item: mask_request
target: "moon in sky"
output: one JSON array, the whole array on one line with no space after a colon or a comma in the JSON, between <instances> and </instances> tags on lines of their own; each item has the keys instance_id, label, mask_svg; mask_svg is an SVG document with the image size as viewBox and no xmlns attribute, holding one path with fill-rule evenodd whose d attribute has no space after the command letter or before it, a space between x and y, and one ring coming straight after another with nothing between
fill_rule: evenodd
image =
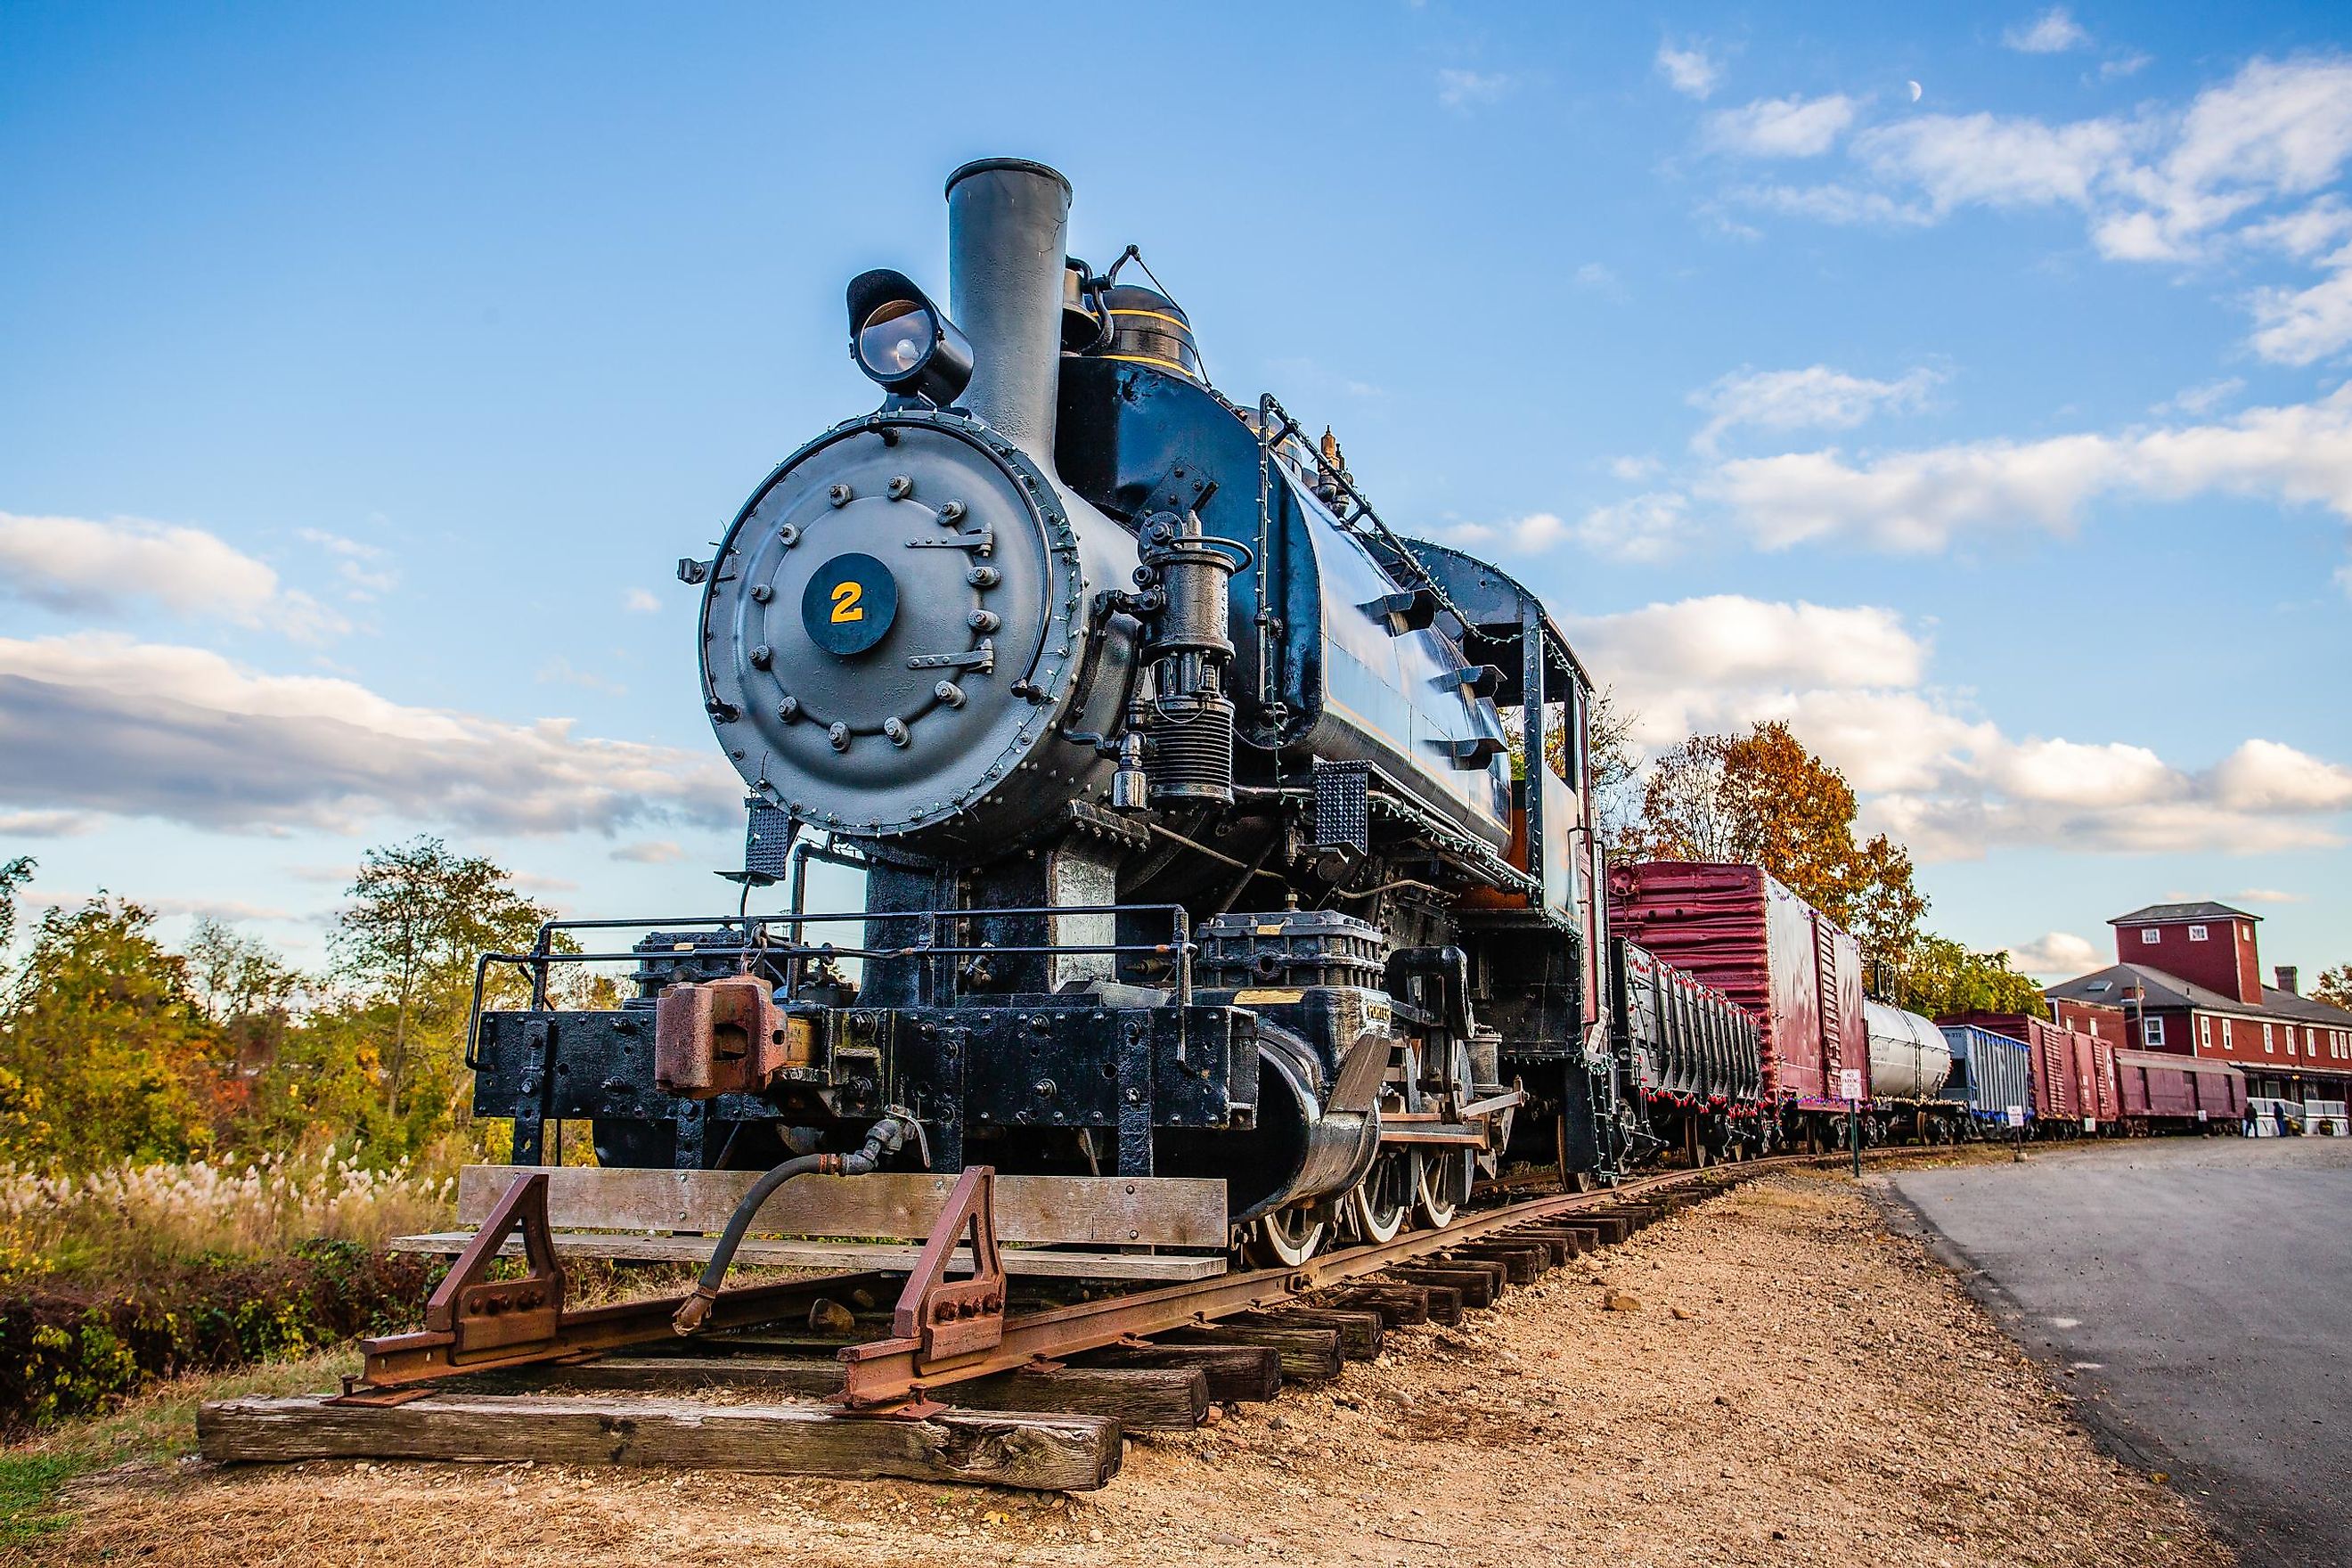
<instances>
[{"instance_id":1,"label":"moon in sky","mask_svg":"<svg viewBox=\"0 0 2352 1568\"><path fill-rule=\"evenodd\" d=\"M1923 90L1921 85L1916 79L1907 81L1911 100L1916 102L1921 99Z\"/></svg>"}]
</instances>

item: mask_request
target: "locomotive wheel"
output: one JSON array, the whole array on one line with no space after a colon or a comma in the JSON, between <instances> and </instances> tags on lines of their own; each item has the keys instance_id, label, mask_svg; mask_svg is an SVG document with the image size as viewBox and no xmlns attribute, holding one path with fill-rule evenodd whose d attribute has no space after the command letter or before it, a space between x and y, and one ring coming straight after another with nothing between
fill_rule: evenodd
<instances>
[{"instance_id":1,"label":"locomotive wheel","mask_svg":"<svg viewBox=\"0 0 2352 1568\"><path fill-rule=\"evenodd\" d=\"M1415 1211L1430 1228L1444 1228L1470 1197L1476 1173L1477 1152L1470 1150L1414 1149L1412 1152ZM1441 1104L1454 1109L1467 1103L1473 1096L1471 1062L1466 1044L1456 1041L1444 1061L1444 1078L1433 1085Z\"/></svg>"},{"instance_id":2,"label":"locomotive wheel","mask_svg":"<svg viewBox=\"0 0 2352 1568\"><path fill-rule=\"evenodd\" d=\"M1357 1221L1365 1241L1375 1244L1391 1241L1404 1229L1414 1209L1415 1179L1410 1156L1398 1151L1377 1157L1370 1172L1350 1195Z\"/></svg>"},{"instance_id":3,"label":"locomotive wheel","mask_svg":"<svg viewBox=\"0 0 2352 1568\"><path fill-rule=\"evenodd\" d=\"M1307 1259L1321 1247L1329 1228L1314 1205L1301 1204L1264 1215L1253 1226L1248 1248L1253 1262L1267 1268L1295 1268Z\"/></svg>"}]
</instances>

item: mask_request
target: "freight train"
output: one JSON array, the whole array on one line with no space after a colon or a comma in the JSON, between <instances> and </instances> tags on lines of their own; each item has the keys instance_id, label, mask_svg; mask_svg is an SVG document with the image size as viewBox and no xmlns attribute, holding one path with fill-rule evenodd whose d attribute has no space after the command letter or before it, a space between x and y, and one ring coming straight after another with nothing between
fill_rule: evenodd
<instances>
[{"instance_id":1,"label":"freight train","mask_svg":"<svg viewBox=\"0 0 2352 1568\"><path fill-rule=\"evenodd\" d=\"M1328 430L1318 440L1272 396L1236 402L1209 382L1191 319L1129 248L1106 270L1069 255L1070 183L1046 165L1002 157L963 165L947 182L949 280L944 306L905 272L877 268L846 283L845 342L875 402L800 446L761 479L709 552L678 563L700 599L694 639L703 710L747 792L747 845L733 911L688 919L559 922L529 952L484 955L530 977L528 1000L477 1004L467 1047L479 1116L512 1118L515 1161L543 1162L549 1121L591 1121L600 1164L686 1169L992 1165L1007 1173L1222 1177L1235 1245L1270 1264L1449 1221L1507 1157L1543 1162L1581 1184L1678 1151L1696 1162L1823 1141L1859 1099L1875 1136L1936 1136L1968 1121L1937 1093L1950 1058L1934 1027L1867 1004L1853 939L1748 868L1643 867L1612 876L1597 847L1585 726L1592 681L1543 603L1495 563L1394 531L1360 491ZM553 1007L548 975L570 962L632 963L630 995L605 1008ZM811 862L852 868L866 890L857 909L808 908Z\"/></svg>"}]
</instances>

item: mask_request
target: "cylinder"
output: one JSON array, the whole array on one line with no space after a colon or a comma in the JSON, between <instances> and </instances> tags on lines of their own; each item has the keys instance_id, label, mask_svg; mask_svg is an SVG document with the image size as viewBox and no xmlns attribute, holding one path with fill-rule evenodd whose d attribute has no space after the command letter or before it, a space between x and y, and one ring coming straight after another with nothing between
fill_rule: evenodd
<instances>
[{"instance_id":1,"label":"cylinder","mask_svg":"<svg viewBox=\"0 0 2352 1568\"><path fill-rule=\"evenodd\" d=\"M971 343L973 376L959 403L1052 473L1070 189L1064 175L1044 164L1022 159L992 158L964 164L949 178L950 287L950 314Z\"/></svg>"}]
</instances>

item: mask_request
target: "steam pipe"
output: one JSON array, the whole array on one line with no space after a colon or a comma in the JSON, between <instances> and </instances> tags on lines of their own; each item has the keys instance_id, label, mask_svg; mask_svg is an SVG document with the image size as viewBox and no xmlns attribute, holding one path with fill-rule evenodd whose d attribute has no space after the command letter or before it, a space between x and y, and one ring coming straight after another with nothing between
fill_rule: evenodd
<instances>
[{"instance_id":1,"label":"steam pipe","mask_svg":"<svg viewBox=\"0 0 2352 1568\"><path fill-rule=\"evenodd\" d=\"M965 164L949 177L946 193L950 209L950 315L971 343L974 374L958 403L1014 444L1050 474L1055 473L1054 448L1071 184L1061 174L1045 164L1023 159L990 158Z\"/></svg>"}]
</instances>

